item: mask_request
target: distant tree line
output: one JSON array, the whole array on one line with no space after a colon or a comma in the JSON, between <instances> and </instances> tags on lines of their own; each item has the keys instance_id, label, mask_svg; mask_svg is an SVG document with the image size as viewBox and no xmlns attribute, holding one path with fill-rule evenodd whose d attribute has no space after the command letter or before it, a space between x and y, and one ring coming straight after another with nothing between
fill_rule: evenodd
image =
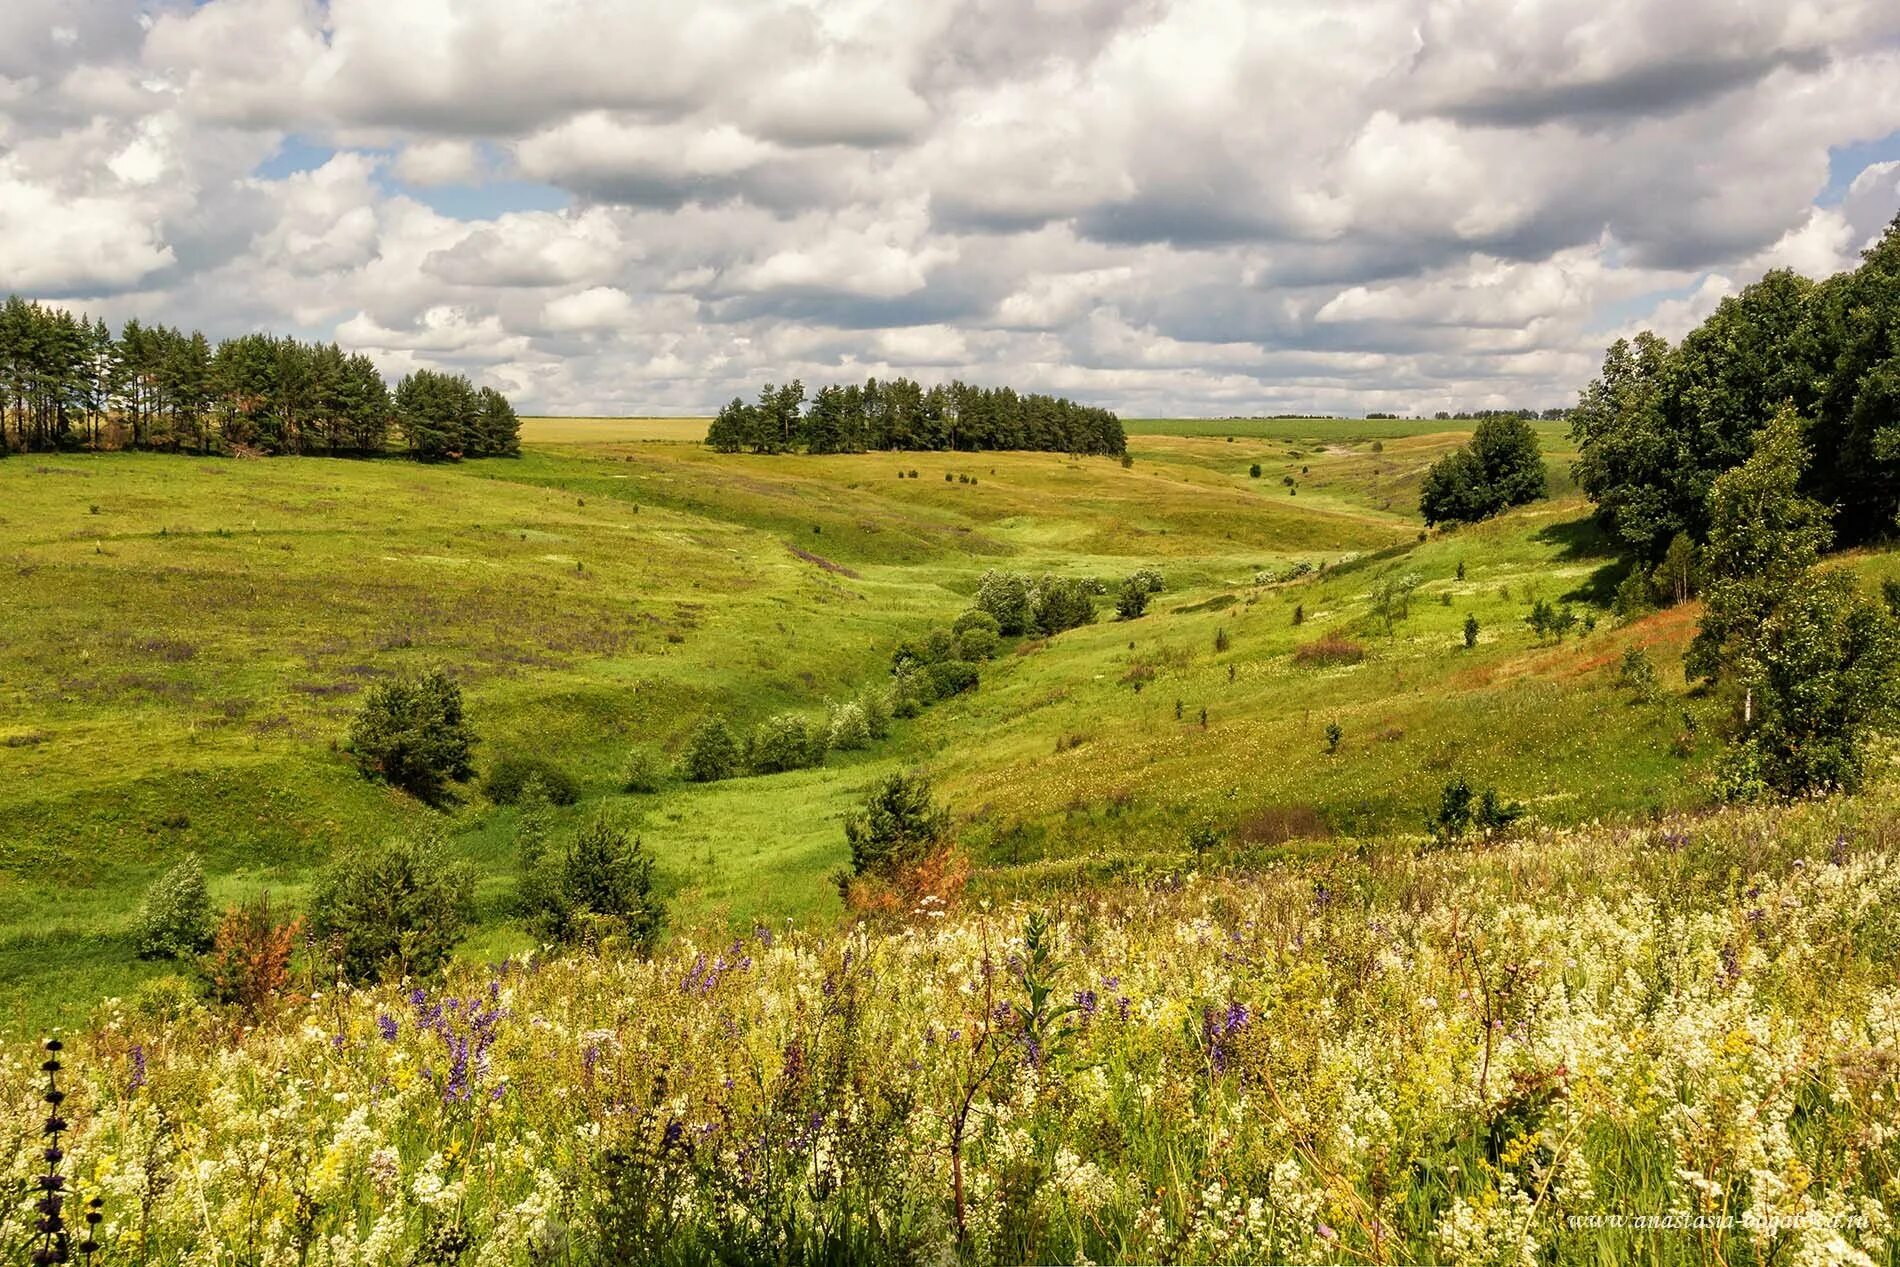
<instances>
[{"instance_id":1,"label":"distant tree line","mask_svg":"<svg viewBox=\"0 0 1900 1267\"><path fill-rule=\"evenodd\" d=\"M1540 410L1535 408L1509 408L1447 411L1439 409L1433 416L1433 420L1480 420L1496 418L1521 418L1529 420L1561 420L1570 416L1573 411L1567 407L1552 407ZM1363 416L1368 420L1423 420L1419 417L1392 412L1368 412Z\"/></svg>"},{"instance_id":2,"label":"distant tree line","mask_svg":"<svg viewBox=\"0 0 1900 1267\"><path fill-rule=\"evenodd\" d=\"M201 333L129 320L116 337L104 321L12 296L0 309L0 456L9 450L122 447L208 453L240 450L270 454L372 455L398 448L423 460L518 454L520 421L508 399L492 388L475 388L465 376L421 369L403 378L392 394L370 358L329 345L253 332L214 344Z\"/></svg>"},{"instance_id":3,"label":"distant tree line","mask_svg":"<svg viewBox=\"0 0 1900 1267\"><path fill-rule=\"evenodd\" d=\"M755 404L736 397L720 411L708 430L707 443L719 451L839 453L881 450L1035 450L1083 454L1123 454L1127 442L1120 418L1111 411L1037 393L1020 394L1010 387L982 388L956 381L925 388L913 380L903 378L821 387L808 400L804 384L797 380L786 386L764 385Z\"/></svg>"},{"instance_id":4,"label":"distant tree line","mask_svg":"<svg viewBox=\"0 0 1900 1267\"><path fill-rule=\"evenodd\" d=\"M1520 418L1530 420L1556 420L1567 416L1570 411L1565 408L1554 408L1539 410L1532 408L1516 408L1512 409L1487 409L1450 411L1440 410L1433 415L1435 420L1468 420L1507 419Z\"/></svg>"},{"instance_id":5,"label":"distant tree line","mask_svg":"<svg viewBox=\"0 0 1900 1267\"><path fill-rule=\"evenodd\" d=\"M1800 422L1808 456L1799 492L1831 510L1833 543L1857 545L1893 531L1900 508L1900 216L1854 269L1817 282L1777 269L1727 300L1675 347L1649 331L1610 345L1599 378L1584 389L1571 426L1581 454L1574 467L1578 482L1596 504L1598 519L1626 553L1649 565L1661 560L1678 533L1706 544L1711 522L1710 491L1718 478L1751 458L1759 436L1785 404Z\"/></svg>"}]
</instances>

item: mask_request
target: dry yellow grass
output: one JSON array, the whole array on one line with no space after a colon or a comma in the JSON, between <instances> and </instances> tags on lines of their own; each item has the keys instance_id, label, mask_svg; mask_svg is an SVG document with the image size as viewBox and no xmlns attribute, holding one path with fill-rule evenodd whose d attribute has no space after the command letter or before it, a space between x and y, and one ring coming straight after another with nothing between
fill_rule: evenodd
<instances>
[{"instance_id":1,"label":"dry yellow grass","mask_svg":"<svg viewBox=\"0 0 1900 1267\"><path fill-rule=\"evenodd\" d=\"M524 417L522 421L522 439L525 444L549 446L653 441L697 443L703 441L710 419L679 417L581 418L573 417Z\"/></svg>"}]
</instances>

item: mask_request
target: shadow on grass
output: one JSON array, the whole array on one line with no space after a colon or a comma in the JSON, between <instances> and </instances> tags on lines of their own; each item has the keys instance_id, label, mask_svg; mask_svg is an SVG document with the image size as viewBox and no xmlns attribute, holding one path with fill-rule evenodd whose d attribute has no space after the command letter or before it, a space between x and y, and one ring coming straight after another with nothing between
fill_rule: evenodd
<instances>
[{"instance_id":1,"label":"shadow on grass","mask_svg":"<svg viewBox=\"0 0 1900 1267\"><path fill-rule=\"evenodd\" d=\"M1535 541L1558 547L1557 561L1565 562L1599 559L1606 561L1574 588L1562 595L1560 601L1583 603L1602 608L1610 607L1619 586L1632 570L1632 563L1618 554L1613 540L1593 517L1585 516L1577 519L1548 525L1535 534Z\"/></svg>"}]
</instances>

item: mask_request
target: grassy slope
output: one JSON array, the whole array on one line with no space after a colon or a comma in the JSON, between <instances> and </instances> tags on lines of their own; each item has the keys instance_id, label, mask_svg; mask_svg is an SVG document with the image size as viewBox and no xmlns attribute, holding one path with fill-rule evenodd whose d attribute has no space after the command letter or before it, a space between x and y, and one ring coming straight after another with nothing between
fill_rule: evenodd
<instances>
[{"instance_id":1,"label":"grassy slope","mask_svg":"<svg viewBox=\"0 0 1900 1267\"><path fill-rule=\"evenodd\" d=\"M1690 626L1680 611L1554 648L1535 648L1521 619L1531 600L1602 593L1601 558L1573 493L1481 527L1419 543L1411 509L1422 470L1462 434L1313 435L1311 423L1234 438L1134 433L1134 466L1037 454L720 457L688 443L652 442L635 423L530 423L527 458L447 467L312 460L233 463L147 455L21 459L0 465L0 526L10 550L0 595L0 943L0 999L19 1023L35 1023L159 970L132 960L127 932L141 886L185 849L204 853L220 898L266 886L293 899L335 849L400 830L442 830L483 869L486 916L471 954L521 944L500 909L509 881L512 812L471 803L441 816L360 780L333 749L365 681L406 664L443 661L465 681L485 760L514 747L550 754L582 776L589 799L570 816L607 812L632 823L659 854L683 922L825 917L837 904L824 878L845 856L839 821L877 773L923 764L967 819L965 838L1005 886L1177 857L1191 820L1238 824L1263 848L1288 833L1412 831L1449 771L1496 783L1553 822L1683 803L1704 752L1672 755L1686 700L1634 707L1608 686L1608 669L1630 639L1677 647ZM988 565L1115 576L1148 561L1164 567L1171 586L1143 621L1080 629L996 662L977 693L933 710L878 747L815 770L632 798L614 794L614 775L631 742L670 747L710 709L747 722L783 707L810 709L881 678L894 641L958 610ZM1426 578L1410 617L1390 635L1368 629L1365 590L1393 568ZM1371 654L1351 668L1296 669L1290 650L1331 629L1360 638ZM1256 588L1253 575L1296 559L1347 561L1319 579ZM1474 651L1458 635L1468 611L1485 630ZM1328 757L1322 729L1336 718L1347 737ZM1138 662L1154 675L1139 694L1124 679Z\"/></svg>"}]
</instances>

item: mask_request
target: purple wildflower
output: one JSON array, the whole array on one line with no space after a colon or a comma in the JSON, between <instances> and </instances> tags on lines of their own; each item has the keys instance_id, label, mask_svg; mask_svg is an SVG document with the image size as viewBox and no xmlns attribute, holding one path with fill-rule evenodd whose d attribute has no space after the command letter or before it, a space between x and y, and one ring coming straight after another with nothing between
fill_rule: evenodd
<instances>
[{"instance_id":1,"label":"purple wildflower","mask_svg":"<svg viewBox=\"0 0 1900 1267\"><path fill-rule=\"evenodd\" d=\"M147 1079L146 1062L146 1055L142 1044L136 1044L130 1050L132 1072L127 1089L129 1094L135 1092L145 1084Z\"/></svg>"},{"instance_id":2,"label":"purple wildflower","mask_svg":"<svg viewBox=\"0 0 1900 1267\"><path fill-rule=\"evenodd\" d=\"M399 1024L395 1017L385 1014L380 1014L377 1019L377 1026L384 1040L390 1042L396 1041L399 1031Z\"/></svg>"}]
</instances>

